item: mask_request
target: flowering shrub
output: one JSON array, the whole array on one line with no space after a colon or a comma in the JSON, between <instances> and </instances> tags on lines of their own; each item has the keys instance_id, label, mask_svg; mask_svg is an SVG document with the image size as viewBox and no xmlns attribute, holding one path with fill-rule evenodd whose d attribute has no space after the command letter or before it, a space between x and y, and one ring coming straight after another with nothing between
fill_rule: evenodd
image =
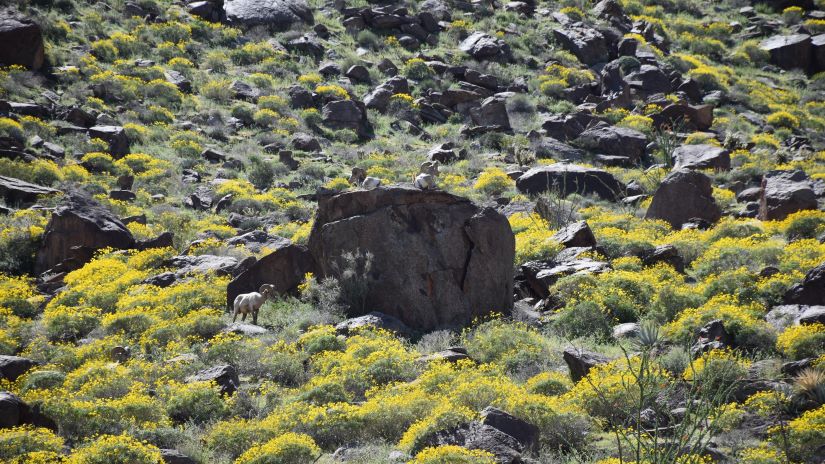
<instances>
[{"instance_id":1,"label":"flowering shrub","mask_svg":"<svg viewBox=\"0 0 825 464\"><path fill-rule=\"evenodd\" d=\"M136 440L126 435L115 436L111 435L105 435L81 447L68 458L67 464L163 464L160 452L156 447Z\"/></svg>"},{"instance_id":2,"label":"flowering shrub","mask_svg":"<svg viewBox=\"0 0 825 464\"><path fill-rule=\"evenodd\" d=\"M467 464L491 464L495 462L494 457L491 453L481 450L469 450L465 448L453 445L442 445L442 446L426 448L419 452L411 462L415 464L437 464L444 463Z\"/></svg>"},{"instance_id":3,"label":"flowering shrub","mask_svg":"<svg viewBox=\"0 0 825 464\"><path fill-rule=\"evenodd\" d=\"M789 326L777 337L776 348L786 356L793 359L800 359L808 357L816 357L820 355L825 347L825 324L818 324Z\"/></svg>"},{"instance_id":4,"label":"flowering shrub","mask_svg":"<svg viewBox=\"0 0 825 464\"><path fill-rule=\"evenodd\" d=\"M11 464L21 464L45 462L58 462L64 444L63 439L56 435L51 431L45 428L29 426L23 426L0 429L0 459Z\"/></svg>"},{"instance_id":5,"label":"flowering shrub","mask_svg":"<svg viewBox=\"0 0 825 464\"><path fill-rule=\"evenodd\" d=\"M474 185L474 189L479 190L488 195L499 195L504 191L514 185L514 181L502 170L498 168L488 168L480 174Z\"/></svg>"},{"instance_id":6,"label":"flowering shrub","mask_svg":"<svg viewBox=\"0 0 825 464\"><path fill-rule=\"evenodd\" d=\"M264 444L251 448L240 456L234 463L239 464L294 464L314 462L320 453L318 446L313 442L312 438L306 435L291 433L287 433L271 440Z\"/></svg>"}]
</instances>

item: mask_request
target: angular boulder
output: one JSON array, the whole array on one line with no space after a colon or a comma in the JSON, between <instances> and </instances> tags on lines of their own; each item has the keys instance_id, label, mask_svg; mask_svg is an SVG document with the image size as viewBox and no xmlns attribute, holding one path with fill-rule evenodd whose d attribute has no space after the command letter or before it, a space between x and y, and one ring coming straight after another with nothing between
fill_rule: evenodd
<instances>
[{"instance_id":1,"label":"angular boulder","mask_svg":"<svg viewBox=\"0 0 825 464\"><path fill-rule=\"evenodd\" d=\"M5 379L14 382L15 380L37 364L36 362L31 359L15 356L0 355L0 379Z\"/></svg>"},{"instance_id":2,"label":"angular boulder","mask_svg":"<svg viewBox=\"0 0 825 464\"><path fill-rule=\"evenodd\" d=\"M89 138L96 138L101 139L108 144L108 152L113 158L118 159L129 153L130 147L130 141L123 127L119 126L95 126L88 129Z\"/></svg>"},{"instance_id":3,"label":"angular boulder","mask_svg":"<svg viewBox=\"0 0 825 464\"><path fill-rule=\"evenodd\" d=\"M596 246L596 240L592 231L586 221L578 221L564 227L555 234L552 239L560 243L567 248L574 247L591 247Z\"/></svg>"},{"instance_id":4,"label":"angular boulder","mask_svg":"<svg viewBox=\"0 0 825 464\"><path fill-rule=\"evenodd\" d=\"M6 205L23 207L28 206L36 202L40 196L59 193L59 190L31 183L18 179L4 176L0 176L0 196L4 201Z\"/></svg>"},{"instance_id":5,"label":"angular boulder","mask_svg":"<svg viewBox=\"0 0 825 464\"><path fill-rule=\"evenodd\" d=\"M567 26L553 31L554 36L563 48L571 52L583 63L587 65L592 65L603 62L609 61L609 54L608 43L604 35L597 30L580 23Z\"/></svg>"},{"instance_id":6,"label":"angular boulder","mask_svg":"<svg viewBox=\"0 0 825 464\"><path fill-rule=\"evenodd\" d=\"M72 266L80 266L86 263L91 254L87 250L97 250L102 248L127 249L135 246L135 240L128 228L112 213L92 200L77 196L70 196L65 204L55 209L49 222L46 227L41 244L36 257L35 272L39 274L67 260L71 261Z\"/></svg>"},{"instance_id":7,"label":"angular boulder","mask_svg":"<svg viewBox=\"0 0 825 464\"><path fill-rule=\"evenodd\" d=\"M644 154L647 143L647 137L642 132L627 128L600 124L582 132L576 141L579 146L601 154L612 156L626 157L632 163L637 162Z\"/></svg>"},{"instance_id":8,"label":"angular boulder","mask_svg":"<svg viewBox=\"0 0 825 464\"><path fill-rule=\"evenodd\" d=\"M730 170L730 152L724 148L712 145L701 144L699 145L684 145L675 149L672 154L672 159L675 168L698 169L705 169Z\"/></svg>"},{"instance_id":9,"label":"angular boulder","mask_svg":"<svg viewBox=\"0 0 825 464\"><path fill-rule=\"evenodd\" d=\"M787 291L783 299L786 304L807 305L825 305L825 264L824 262L807 273L803 282L796 284Z\"/></svg>"},{"instance_id":10,"label":"angular boulder","mask_svg":"<svg viewBox=\"0 0 825 464\"><path fill-rule=\"evenodd\" d=\"M220 389L221 394L231 395L235 392L240 384L239 378L236 369L232 366L227 364L212 367L201 371L187 378L187 382L199 382L204 381L215 382Z\"/></svg>"},{"instance_id":11,"label":"angular boulder","mask_svg":"<svg viewBox=\"0 0 825 464\"><path fill-rule=\"evenodd\" d=\"M398 319L392 316L375 311L365 315L347 319L339 323L335 326L337 333L347 336L361 328L366 327L373 327L393 332L400 336L409 336L413 333L411 329Z\"/></svg>"},{"instance_id":12,"label":"angular boulder","mask_svg":"<svg viewBox=\"0 0 825 464\"><path fill-rule=\"evenodd\" d=\"M458 45L460 50L470 55L477 60L492 60L507 61L511 56L511 51L508 45L502 40L482 32L474 32Z\"/></svg>"},{"instance_id":13,"label":"angular boulder","mask_svg":"<svg viewBox=\"0 0 825 464\"><path fill-rule=\"evenodd\" d=\"M516 184L519 191L530 195L535 195L548 191L554 191L564 196L575 193L583 195L594 194L605 200L615 201L621 197L626 188L624 184L606 171L599 169L564 163L558 163L550 165L540 166L532 168L518 178Z\"/></svg>"},{"instance_id":14,"label":"angular boulder","mask_svg":"<svg viewBox=\"0 0 825 464\"><path fill-rule=\"evenodd\" d=\"M575 382L577 382L587 375L589 370L597 365L607 363L611 360L603 355L593 352L581 349L570 348L563 351L563 358L570 371L571 379Z\"/></svg>"},{"instance_id":15,"label":"angular boulder","mask_svg":"<svg viewBox=\"0 0 825 464\"><path fill-rule=\"evenodd\" d=\"M314 24L313 12L304 0L224 0L223 8L227 19L231 24L236 24L247 27L261 25L269 27L275 30L287 30L294 24L299 23Z\"/></svg>"},{"instance_id":16,"label":"angular boulder","mask_svg":"<svg viewBox=\"0 0 825 464\"><path fill-rule=\"evenodd\" d=\"M424 330L465 325L476 317L495 312L509 313L512 307L514 237L506 218L491 208L481 208L467 199L436 190L425 191L401 186L389 186L367 191L346 192L320 199L317 214L309 239L309 248L318 268L319 276L338 276L342 254L349 252L371 253L373 257L370 273L361 277L366 287L363 308L384 313L397 318L413 329ZM350 308L350 316L357 316L358 309Z\"/></svg>"},{"instance_id":17,"label":"angular boulder","mask_svg":"<svg viewBox=\"0 0 825 464\"><path fill-rule=\"evenodd\" d=\"M349 129L353 131L361 138L369 138L372 134L372 128L367 118L367 113L366 108L363 103L352 100L339 100L327 103L322 109L323 124L328 127L335 130L345 129Z\"/></svg>"},{"instance_id":18,"label":"angular boulder","mask_svg":"<svg viewBox=\"0 0 825 464\"><path fill-rule=\"evenodd\" d=\"M800 69L807 72L811 68L812 46L811 36L806 34L793 34L776 36L764 40L759 44L760 48L770 53L770 62L785 70Z\"/></svg>"},{"instance_id":19,"label":"angular boulder","mask_svg":"<svg viewBox=\"0 0 825 464\"><path fill-rule=\"evenodd\" d=\"M31 20L14 14L7 10L0 12L0 65L20 65L35 71L39 70L43 65L45 60L44 45L41 27Z\"/></svg>"},{"instance_id":20,"label":"angular boulder","mask_svg":"<svg viewBox=\"0 0 825 464\"><path fill-rule=\"evenodd\" d=\"M762 220L782 220L791 214L799 211L817 209L818 204L813 186L807 175L800 170L792 171L771 171L763 176L759 201L759 211L758 218Z\"/></svg>"},{"instance_id":21,"label":"angular boulder","mask_svg":"<svg viewBox=\"0 0 825 464\"><path fill-rule=\"evenodd\" d=\"M305 274L309 272L316 272L314 260L306 247L298 245L287 245L263 257L233 279L227 286L227 306L231 310L235 297L242 293L256 292L264 284L271 284L275 286L276 293L281 295L293 292L304 279Z\"/></svg>"},{"instance_id":22,"label":"angular boulder","mask_svg":"<svg viewBox=\"0 0 825 464\"><path fill-rule=\"evenodd\" d=\"M511 128L506 106L506 97L501 95L495 95L483 100L479 108L470 112L473 123L479 126L494 127L506 130Z\"/></svg>"},{"instance_id":23,"label":"angular boulder","mask_svg":"<svg viewBox=\"0 0 825 464\"><path fill-rule=\"evenodd\" d=\"M721 216L721 211L712 196L712 186L710 178L700 172L683 169L677 169L670 173L662 182L654 194L653 200L645 215L645 219L660 219L665 221L675 228L679 228L691 219L698 218L712 223L718 221Z\"/></svg>"}]
</instances>

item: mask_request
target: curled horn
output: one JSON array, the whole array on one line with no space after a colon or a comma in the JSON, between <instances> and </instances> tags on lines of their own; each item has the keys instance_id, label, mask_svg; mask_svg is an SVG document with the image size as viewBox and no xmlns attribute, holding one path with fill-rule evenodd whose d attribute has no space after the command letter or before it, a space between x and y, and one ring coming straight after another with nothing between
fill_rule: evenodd
<instances>
[{"instance_id":1,"label":"curled horn","mask_svg":"<svg viewBox=\"0 0 825 464\"><path fill-rule=\"evenodd\" d=\"M266 293L273 294L275 289L274 285L270 284L264 284L259 288L259 293L263 294Z\"/></svg>"}]
</instances>

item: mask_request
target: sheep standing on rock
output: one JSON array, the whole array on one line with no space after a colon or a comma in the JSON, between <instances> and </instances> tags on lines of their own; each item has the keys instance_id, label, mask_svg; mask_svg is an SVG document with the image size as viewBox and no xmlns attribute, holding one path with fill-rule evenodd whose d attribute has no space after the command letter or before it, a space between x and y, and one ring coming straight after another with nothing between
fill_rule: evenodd
<instances>
[{"instance_id":1,"label":"sheep standing on rock","mask_svg":"<svg viewBox=\"0 0 825 464\"><path fill-rule=\"evenodd\" d=\"M265 284L260 287L259 292L255 292L240 294L234 300L234 305L233 324L239 313L242 314L242 322L246 320L247 314L252 313L252 323L257 325L257 318L259 310L266 300L274 295L275 291L274 285L270 284Z\"/></svg>"},{"instance_id":2,"label":"sheep standing on rock","mask_svg":"<svg viewBox=\"0 0 825 464\"><path fill-rule=\"evenodd\" d=\"M436 188L436 178L438 175L438 171L439 165L438 161L434 161L430 162L425 162L421 165L419 174L414 178L414 186L422 190L431 190Z\"/></svg>"}]
</instances>

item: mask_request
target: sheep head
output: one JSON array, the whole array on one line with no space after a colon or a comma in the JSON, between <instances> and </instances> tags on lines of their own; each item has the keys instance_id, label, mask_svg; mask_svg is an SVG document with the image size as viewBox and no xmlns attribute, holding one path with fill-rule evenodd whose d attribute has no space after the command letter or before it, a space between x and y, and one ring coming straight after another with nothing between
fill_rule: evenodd
<instances>
[{"instance_id":1,"label":"sheep head","mask_svg":"<svg viewBox=\"0 0 825 464\"><path fill-rule=\"evenodd\" d=\"M259 293L267 297L269 297L274 296L275 292L275 286L271 284L264 284L259 288Z\"/></svg>"}]
</instances>

